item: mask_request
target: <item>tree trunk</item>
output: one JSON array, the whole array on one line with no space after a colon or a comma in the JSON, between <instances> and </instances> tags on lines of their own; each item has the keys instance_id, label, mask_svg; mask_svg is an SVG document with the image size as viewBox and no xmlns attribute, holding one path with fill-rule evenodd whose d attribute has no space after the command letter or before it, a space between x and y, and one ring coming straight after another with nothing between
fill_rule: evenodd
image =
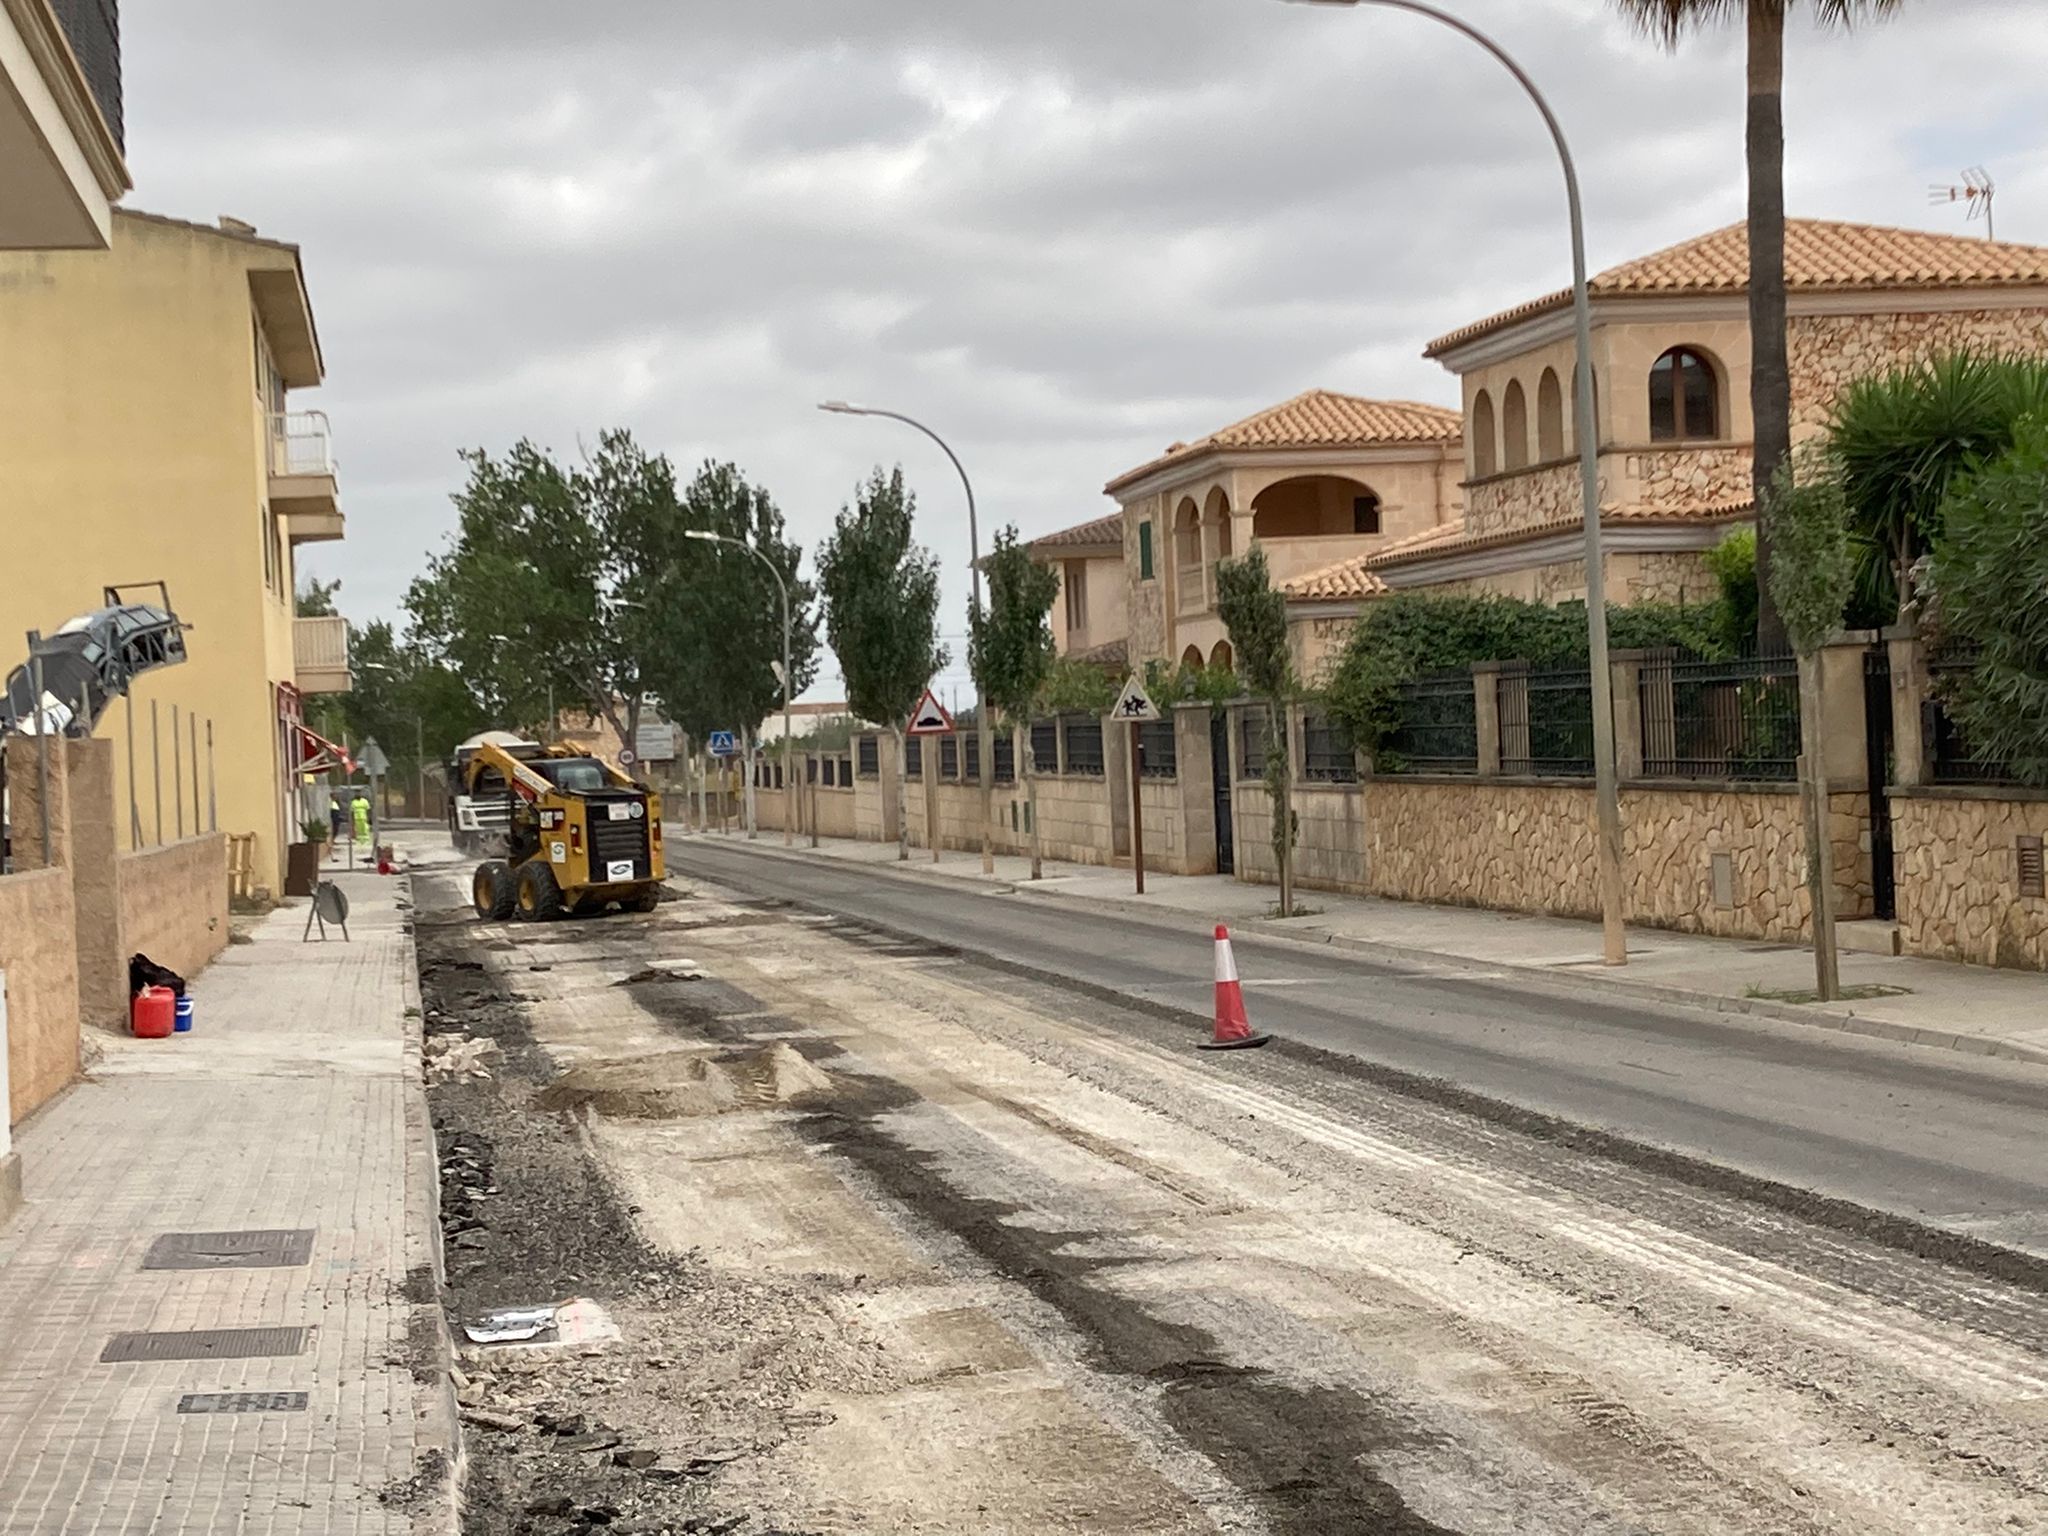
<instances>
[{"instance_id":1,"label":"tree trunk","mask_svg":"<svg viewBox=\"0 0 2048 1536\"><path fill-rule=\"evenodd\" d=\"M758 771L757 744L750 729L743 729L740 736L744 769L742 792L745 833L747 840L755 840L759 834L756 816L756 780Z\"/></svg>"},{"instance_id":2,"label":"tree trunk","mask_svg":"<svg viewBox=\"0 0 2048 1536\"><path fill-rule=\"evenodd\" d=\"M899 725L892 727L896 747L898 819L899 823L899 862L908 862L909 856L907 767L907 738L905 728Z\"/></svg>"},{"instance_id":3,"label":"tree trunk","mask_svg":"<svg viewBox=\"0 0 2048 1536\"><path fill-rule=\"evenodd\" d=\"M1035 751L1028 717L1023 726L1024 748L1023 758L1026 794L1026 812L1029 822L1030 880L1042 880L1042 861L1036 797L1036 776Z\"/></svg>"},{"instance_id":4,"label":"tree trunk","mask_svg":"<svg viewBox=\"0 0 2048 1536\"><path fill-rule=\"evenodd\" d=\"M1802 753L1799 768L1808 857L1807 867L1816 968L1816 992L1821 1001L1835 1001L1840 995L1834 911L1835 894L1822 714L1824 705L1819 653L1799 658Z\"/></svg>"},{"instance_id":5,"label":"tree trunk","mask_svg":"<svg viewBox=\"0 0 2048 1536\"><path fill-rule=\"evenodd\" d=\"M1285 727L1285 705L1268 703L1268 766L1272 773L1274 832L1273 838L1279 881L1279 916L1284 919L1293 916L1293 822L1291 806L1292 754Z\"/></svg>"},{"instance_id":6,"label":"tree trunk","mask_svg":"<svg viewBox=\"0 0 2048 1536\"><path fill-rule=\"evenodd\" d=\"M1747 116L1749 305L1752 352L1751 387L1754 445L1754 488L1757 516L1758 640L1765 645L1782 645L1785 633L1772 597L1770 584L1771 538L1764 508L1780 467L1790 456L1790 391L1785 280L1784 138L1782 94L1786 0L1751 0L1747 7L1748 112Z\"/></svg>"}]
</instances>

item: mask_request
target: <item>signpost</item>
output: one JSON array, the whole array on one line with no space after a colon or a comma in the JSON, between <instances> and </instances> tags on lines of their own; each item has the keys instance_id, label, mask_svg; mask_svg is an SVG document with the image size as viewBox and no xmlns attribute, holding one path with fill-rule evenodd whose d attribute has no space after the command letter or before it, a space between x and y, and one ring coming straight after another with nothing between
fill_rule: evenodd
<instances>
[{"instance_id":1,"label":"signpost","mask_svg":"<svg viewBox=\"0 0 2048 1536\"><path fill-rule=\"evenodd\" d=\"M387 755L373 738L366 738L362 751L358 755L358 763L370 779L369 800L371 816L371 857L373 865L381 831L380 793L383 778L390 765ZM353 867L353 838L351 837L351 867Z\"/></svg>"},{"instance_id":2,"label":"signpost","mask_svg":"<svg viewBox=\"0 0 2048 1536\"><path fill-rule=\"evenodd\" d=\"M955 729L952 717L938 701L932 688L928 686L911 717L905 733L909 736L939 736L951 733ZM940 861L940 836L937 776L927 754L923 767L926 790L927 839L934 864Z\"/></svg>"},{"instance_id":3,"label":"signpost","mask_svg":"<svg viewBox=\"0 0 2048 1536\"><path fill-rule=\"evenodd\" d=\"M1161 719L1160 713L1135 672L1128 679L1111 712L1113 718L1129 722L1129 731L1131 840L1136 894L1145 894L1141 785L1142 751L1139 729L1142 723Z\"/></svg>"}]
</instances>

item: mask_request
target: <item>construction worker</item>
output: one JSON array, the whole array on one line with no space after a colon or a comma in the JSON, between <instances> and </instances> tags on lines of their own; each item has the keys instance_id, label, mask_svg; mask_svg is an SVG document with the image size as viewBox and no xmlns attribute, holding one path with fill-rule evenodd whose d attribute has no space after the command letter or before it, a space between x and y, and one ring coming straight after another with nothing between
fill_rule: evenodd
<instances>
[{"instance_id":1,"label":"construction worker","mask_svg":"<svg viewBox=\"0 0 2048 1536\"><path fill-rule=\"evenodd\" d=\"M353 837L356 844L368 846L371 837L369 800L367 795L358 795L353 798L351 809L353 824Z\"/></svg>"}]
</instances>

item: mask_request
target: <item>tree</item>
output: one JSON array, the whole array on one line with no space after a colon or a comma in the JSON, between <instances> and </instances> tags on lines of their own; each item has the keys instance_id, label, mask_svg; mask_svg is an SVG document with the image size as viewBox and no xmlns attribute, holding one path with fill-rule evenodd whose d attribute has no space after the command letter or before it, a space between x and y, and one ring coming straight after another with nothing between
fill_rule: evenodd
<instances>
[{"instance_id":1,"label":"tree","mask_svg":"<svg viewBox=\"0 0 2048 1536\"><path fill-rule=\"evenodd\" d=\"M1614 0L1640 26L1674 49L1686 32L1743 17L1747 33L1748 292L1752 351L1751 396L1755 443L1754 484L1756 504L1763 507L1791 453L1791 399L1785 285L1784 133L1782 99L1785 23L1797 0ZM1810 0L1821 24L1846 26L1859 19L1883 17L1897 10L1902 0ZM1759 618L1759 638L1773 641L1782 630L1771 605L1773 554L1768 533L1759 541L1757 571L1763 598Z\"/></svg>"},{"instance_id":2,"label":"tree","mask_svg":"<svg viewBox=\"0 0 2048 1536\"><path fill-rule=\"evenodd\" d=\"M1841 480L1856 567L1853 621L1861 628L1895 623L1910 595L1909 571L1942 539L1945 502L1955 482L2013 447L2021 422L2048 413L2048 361L2037 357L1956 352L1857 380L1838 400L1826 434Z\"/></svg>"},{"instance_id":3,"label":"tree","mask_svg":"<svg viewBox=\"0 0 2048 1536\"><path fill-rule=\"evenodd\" d=\"M1293 916L1293 850L1295 838L1291 801L1292 767L1286 725L1287 711L1296 690L1292 659L1287 637L1284 595L1272 586L1263 549L1255 543L1243 558L1222 560L1217 569L1217 609L1229 635L1238 669L1249 691L1267 702L1266 779L1273 806L1273 841L1279 877L1279 916Z\"/></svg>"},{"instance_id":4,"label":"tree","mask_svg":"<svg viewBox=\"0 0 2048 1536\"><path fill-rule=\"evenodd\" d=\"M334 599L341 585L339 578L324 583L317 578L309 576L296 595L296 616L301 617L329 617L339 615Z\"/></svg>"},{"instance_id":5,"label":"tree","mask_svg":"<svg viewBox=\"0 0 2048 1536\"><path fill-rule=\"evenodd\" d=\"M1771 592L1787 636L1798 655L1802 751L1800 768L1818 997L1829 1002L1840 996L1835 939L1833 866L1825 756L1824 696L1819 664L1819 650L1839 629L1851 590L1852 569L1842 468L1824 446L1817 445L1783 464L1778 481L1764 503L1761 525L1780 555L1770 570Z\"/></svg>"},{"instance_id":6,"label":"tree","mask_svg":"<svg viewBox=\"0 0 2048 1536\"><path fill-rule=\"evenodd\" d=\"M1028 724L1032 706L1055 655L1049 612L1059 590L1059 576L1049 567L1034 560L1012 525L999 531L983 569L988 582L989 614L985 621L977 607L970 619L970 667L986 700L1009 725ZM1037 810L1035 757L1028 728L1025 732L1025 782L1031 833L1031 879L1042 878Z\"/></svg>"},{"instance_id":7,"label":"tree","mask_svg":"<svg viewBox=\"0 0 2048 1536\"><path fill-rule=\"evenodd\" d=\"M924 688L949 658L936 639L940 587L936 557L912 540L915 498L906 488L900 465L886 476L878 465L856 493L854 507L841 509L832 535L818 551L817 566L827 634L845 680L849 706L857 716L889 727L896 737L899 859L908 859L908 828L904 730Z\"/></svg>"},{"instance_id":8,"label":"tree","mask_svg":"<svg viewBox=\"0 0 2048 1536\"><path fill-rule=\"evenodd\" d=\"M2001 763L2022 783L2048 788L2048 414L2024 422L2011 451L1958 483L1944 508L1942 541L1933 555L1929 581L1935 600L1935 644L1973 656L1973 663L1946 704L1971 748L1985 760Z\"/></svg>"},{"instance_id":9,"label":"tree","mask_svg":"<svg viewBox=\"0 0 2048 1536\"><path fill-rule=\"evenodd\" d=\"M426 764L446 760L456 743L486 726L490 717L454 672L431 661L418 647L401 641L388 621L378 620L362 627L350 626L350 654L354 681L348 693L315 696L308 701L309 724L324 736L358 747L374 737L392 762L391 778L400 783L419 783Z\"/></svg>"}]
</instances>

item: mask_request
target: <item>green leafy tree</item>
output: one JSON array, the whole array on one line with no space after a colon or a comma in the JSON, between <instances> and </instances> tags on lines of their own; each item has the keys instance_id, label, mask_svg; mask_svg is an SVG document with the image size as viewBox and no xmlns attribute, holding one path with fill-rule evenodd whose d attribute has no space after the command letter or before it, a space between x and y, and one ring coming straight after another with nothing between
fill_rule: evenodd
<instances>
[{"instance_id":1,"label":"green leafy tree","mask_svg":"<svg viewBox=\"0 0 2048 1536\"><path fill-rule=\"evenodd\" d=\"M1957 484L1945 505L1943 538L1931 562L1930 583L1935 599L1933 639L1937 645L1971 653L1973 664L1946 702L1967 743L1985 760L2001 763L2022 783L2048 788L2048 415L2025 421L2011 450Z\"/></svg>"},{"instance_id":2,"label":"green leafy tree","mask_svg":"<svg viewBox=\"0 0 2048 1536\"><path fill-rule=\"evenodd\" d=\"M1106 714L1117 698L1123 678L1118 672L1100 663L1072 656L1056 657L1048 668L1035 701L1034 711L1040 715L1083 714L1098 716Z\"/></svg>"},{"instance_id":3,"label":"green leafy tree","mask_svg":"<svg viewBox=\"0 0 2048 1536\"><path fill-rule=\"evenodd\" d=\"M1739 651L1758 634L1760 596L1757 575L1757 533L1753 526L1733 530L1706 552L1705 561L1719 588L1719 611L1714 622L1721 648L1730 652Z\"/></svg>"},{"instance_id":4,"label":"green leafy tree","mask_svg":"<svg viewBox=\"0 0 2048 1536\"><path fill-rule=\"evenodd\" d=\"M296 594L295 612L298 617L330 617L339 615L334 599L341 586L339 578L324 583L316 577L308 577Z\"/></svg>"},{"instance_id":5,"label":"green leafy tree","mask_svg":"<svg viewBox=\"0 0 2048 1536\"><path fill-rule=\"evenodd\" d=\"M940 587L936 558L913 540L915 497L906 487L900 465L885 476L879 465L857 490L853 506L841 508L832 534L818 551L817 564L826 631L845 681L849 706L857 716L889 727L896 740L899 859L908 859L908 825L904 730L922 692L949 657L936 638Z\"/></svg>"},{"instance_id":6,"label":"green leafy tree","mask_svg":"<svg viewBox=\"0 0 2048 1536\"><path fill-rule=\"evenodd\" d=\"M1029 725L1031 709L1055 655L1049 612L1059 591L1059 578L1053 569L1034 560L1012 525L999 530L983 568L988 587L989 613L985 620L978 607L970 613L970 666L988 703L1006 726ZM1025 732L1025 784L1031 831L1031 879L1042 878L1037 810L1035 757L1028 728Z\"/></svg>"},{"instance_id":7,"label":"green leafy tree","mask_svg":"<svg viewBox=\"0 0 2048 1536\"><path fill-rule=\"evenodd\" d=\"M1855 563L1853 620L1862 628L1895 623L1910 592L1908 573L1942 538L1944 502L1959 478L2012 448L2021 422L2048 412L2048 358L1962 351L1856 380L1837 401L1825 436L1842 489Z\"/></svg>"},{"instance_id":8,"label":"green leafy tree","mask_svg":"<svg viewBox=\"0 0 2048 1536\"><path fill-rule=\"evenodd\" d=\"M1754 487L1757 505L1763 506L1791 452L1791 391L1786 314L1783 85L1786 22L1798 0L1615 0L1621 11L1672 48L1686 33L1742 18L1747 32L1747 129L1749 305L1752 346L1751 397L1755 443ZM1822 24L1846 26L1858 20L1880 18L1896 11L1902 0L1811 0L1811 10ZM1759 546L1758 571L1768 597L1773 556L1767 532ZM1775 616L1766 602L1760 613L1760 638L1775 639L1778 632Z\"/></svg>"},{"instance_id":9,"label":"green leafy tree","mask_svg":"<svg viewBox=\"0 0 2048 1536\"><path fill-rule=\"evenodd\" d=\"M1217 607L1248 691L1266 703L1266 777L1273 808L1273 843L1279 875L1281 918L1293 916L1293 856L1295 832L1291 800L1292 766L1286 731L1287 714L1296 690L1293 662L1287 635L1284 595L1272 586L1263 549L1255 543L1243 558L1222 560L1217 569Z\"/></svg>"},{"instance_id":10,"label":"green leafy tree","mask_svg":"<svg viewBox=\"0 0 2048 1536\"><path fill-rule=\"evenodd\" d=\"M350 626L350 652L353 680L350 692L318 696L308 701L309 724L322 735L359 749L368 740L375 739L391 761L390 779L394 784L420 786L426 768L447 760L457 742L486 727L489 717L455 672L430 660L418 647L401 642L388 621L378 620L362 627Z\"/></svg>"},{"instance_id":11,"label":"green leafy tree","mask_svg":"<svg viewBox=\"0 0 2048 1536\"><path fill-rule=\"evenodd\" d=\"M1825 729L1818 652L1839 627L1852 590L1852 567L1843 469L1822 444L1813 446L1784 465L1772 493L1763 503L1763 528L1780 556L1769 570L1771 592L1787 635L1799 656L1802 749L1801 779L1818 996L1825 1002L1839 996L1834 917L1834 883L1824 754Z\"/></svg>"}]
</instances>

